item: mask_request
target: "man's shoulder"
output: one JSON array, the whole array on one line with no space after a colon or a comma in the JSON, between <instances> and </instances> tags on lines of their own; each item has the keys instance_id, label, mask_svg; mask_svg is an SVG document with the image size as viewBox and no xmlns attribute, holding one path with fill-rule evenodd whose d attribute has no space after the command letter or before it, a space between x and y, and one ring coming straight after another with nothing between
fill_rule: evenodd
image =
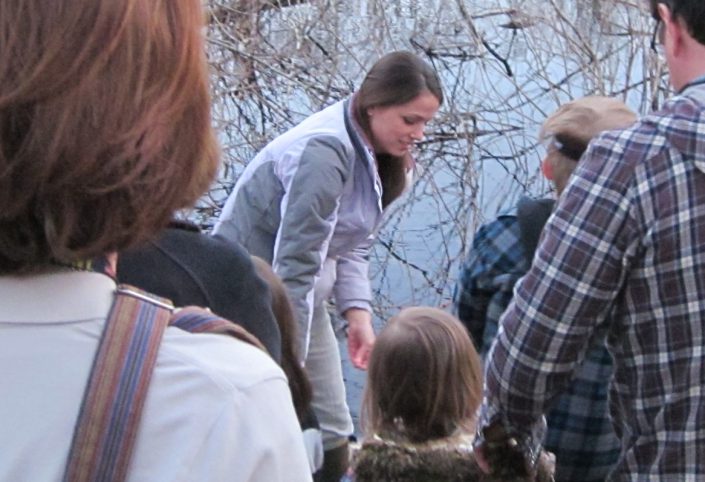
<instances>
[{"instance_id":1,"label":"man's shoulder","mask_svg":"<svg viewBox=\"0 0 705 482\"><path fill-rule=\"evenodd\" d=\"M624 192L627 186L640 184L650 179L671 171L675 164L682 164L688 170L692 169L705 170L705 139L701 136L703 112L705 103L685 93L671 98L658 110L645 115L627 128L603 132L591 142L588 153L576 171L576 177L588 176L588 182L593 182L596 175L606 181L602 183L617 191Z\"/></svg>"},{"instance_id":2,"label":"man's shoulder","mask_svg":"<svg viewBox=\"0 0 705 482\"><path fill-rule=\"evenodd\" d=\"M705 87L689 89L668 99L661 108L650 112L637 120L630 126L623 129L615 129L602 132L591 144L610 148L617 153L625 152L627 159L631 151L636 151L640 153L648 147L653 147L649 152L661 151L671 143L682 140L688 143L699 140L698 134L702 128L703 113L705 109Z\"/></svg>"},{"instance_id":3,"label":"man's shoulder","mask_svg":"<svg viewBox=\"0 0 705 482\"><path fill-rule=\"evenodd\" d=\"M501 213L494 219L480 226L473 238L472 251L487 252L491 253L502 252L513 249L515 243L519 237L519 226L516 207L513 207Z\"/></svg>"},{"instance_id":4,"label":"man's shoulder","mask_svg":"<svg viewBox=\"0 0 705 482\"><path fill-rule=\"evenodd\" d=\"M164 336L159 354L158 368L174 374L181 372L193 376L192 385L202 385L205 389L217 392L227 392L247 390L262 384L275 383L286 383L286 379L280 367L262 350L233 337L221 334L189 333L174 327L169 327Z\"/></svg>"},{"instance_id":5,"label":"man's shoulder","mask_svg":"<svg viewBox=\"0 0 705 482\"><path fill-rule=\"evenodd\" d=\"M309 473L301 440L301 436L286 379L281 369L262 351L242 341L223 335L186 332L170 326L164 334L150 386L136 450L132 480L258 480L285 480L283 465L293 474L292 480L307 480L300 475Z\"/></svg>"},{"instance_id":6,"label":"man's shoulder","mask_svg":"<svg viewBox=\"0 0 705 482\"><path fill-rule=\"evenodd\" d=\"M482 240L486 238L493 238L498 236L508 230L512 230L517 225L517 210L516 206L512 206L512 207L502 211L493 219L484 223L478 228L473 240Z\"/></svg>"},{"instance_id":7,"label":"man's shoulder","mask_svg":"<svg viewBox=\"0 0 705 482\"><path fill-rule=\"evenodd\" d=\"M492 221L481 226L475 235L467 257L463 265L461 275L464 279L482 277L493 277L499 274L514 272L523 268L525 258L521 240L519 223L515 212L508 212L500 215Z\"/></svg>"}]
</instances>

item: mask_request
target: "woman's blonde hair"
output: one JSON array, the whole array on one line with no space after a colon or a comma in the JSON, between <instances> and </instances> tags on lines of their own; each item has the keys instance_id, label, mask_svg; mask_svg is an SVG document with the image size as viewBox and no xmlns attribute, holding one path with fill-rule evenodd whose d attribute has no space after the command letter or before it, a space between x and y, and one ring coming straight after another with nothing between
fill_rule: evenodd
<instances>
[{"instance_id":1,"label":"woman's blonde hair","mask_svg":"<svg viewBox=\"0 0 705 482\"><path fill-rule=\"evenodd\" d=\"M0 4L0 202L0 274L34 270L54 260L66 262L85 259L130 246L147 238L166 225L175 210L192 205L209 185L217 168L218 151L210 123L210 100L203 39L204 19L200 0L3 0Z\"/></svg>"},{"instance_id":2,"label":"woman's blonde hair","mask_svg":"<svg viewBox=\"0 0 705 482\"><path fill-rule=\"evenodd\" d=\"M482 391L482 367L480 359L463 325L453 316L439 309L428 307L406 308L390 320L375 342L368 369L368 376L363 398L362 421L366 435L377 434L388 437L398 436L413 442L422 442L451 435L458 428L472 429L475 413L481 401Z\"/></svg>"}]
</instances>

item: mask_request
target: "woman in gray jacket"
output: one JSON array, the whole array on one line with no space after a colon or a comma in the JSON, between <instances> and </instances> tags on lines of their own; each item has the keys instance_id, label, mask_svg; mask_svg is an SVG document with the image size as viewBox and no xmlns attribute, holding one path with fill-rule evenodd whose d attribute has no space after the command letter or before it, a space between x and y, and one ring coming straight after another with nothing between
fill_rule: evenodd
<instances>
[{"instance_id":1,"label":"woman in gray jacket","mask_svg":"<svg viewBox=\"0 0 705 482\"><path fill-rule=\"evenodd\" d=\"M248 165L238 180L214 230L216 234L237 240L253 254L269 261L287 288L298 316L299 352L314 389L313 407L322 427L326 457L324 469L333 481L347 462L347 439L354 429L346 402L338 347L326 308L326 300L333 295L336 308L348 324L348 349L353 366L365 370L374 339L371 318L371 290L368 275L368 250L382 218L384 208L401 194L408 182L414 164L410 152L413 145L422 139L425 126L435 115L443 100L439 79L433 68L410 52L393 52L383 57L371 68L358 91L350 97L314 114L267 145Z\"/></svg>"}]
</instances>

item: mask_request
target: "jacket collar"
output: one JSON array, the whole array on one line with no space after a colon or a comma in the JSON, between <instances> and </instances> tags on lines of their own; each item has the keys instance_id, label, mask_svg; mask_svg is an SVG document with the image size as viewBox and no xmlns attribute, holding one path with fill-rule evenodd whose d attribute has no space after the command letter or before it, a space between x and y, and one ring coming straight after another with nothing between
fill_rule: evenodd
<instances>
[{"instance_id":1,"label":"jacket collar","mask_svg":"<svg viewBox=\"0 0 705 482\"><path fill-rule=\"evenodd\" d=\"M350 138L357 157L364 163L373 182L377 198L379 211L383 212L382 201L382 186L377 167L377 160L373 149L355 118L353 110L355 99L355 94L353 96L345 100L343 105L345 128Z\"/></svg>"},{"instance_id":2,"label":"jacket collar","mask_svg":"<svg viewBox=\"0 0 705 482\"><path fill-rule=\"evenodd\" d=\"M110 277L95 272L75 271L59 268L56 271L33 275L11 276L0 276L0 321L25 322L67 322L100 318L104 318L112 304L116 284Z\"/></svg>"},{"instance_id":3,"label":"jacket collar","mask_svg":"<svg viewBox=\"0 0 705 482\"><path fill-rule=\"evenodd\" d=\"M375 159L374 150L368 141L361 127L355 119L353 110L355 97L354 95L344 101L344 120L346 130L352 142L354 148L358 156L363 159L368 158Z\"/></svg>"}]
</instances>

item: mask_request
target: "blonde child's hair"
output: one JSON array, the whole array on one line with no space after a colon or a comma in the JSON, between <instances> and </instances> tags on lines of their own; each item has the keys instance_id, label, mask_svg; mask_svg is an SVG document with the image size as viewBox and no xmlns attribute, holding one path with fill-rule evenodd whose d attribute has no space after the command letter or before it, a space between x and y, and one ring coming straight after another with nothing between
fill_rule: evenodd
<instances>
[{"instance_id":1,"label":"blonde child's hair","mask_svg":"<svg viewBox=\"0 0 705 482\"><path fill-rule=\"evenodd\" d=\"M367 382L363 397L362 416L363 428L367 436L375 434L385 437L406 439L416 443L449 436L459 429L473 430L475 412L481 402L482 392L482 364L465 328L454 316L439 309L428 307L415 307L405 309L391 319L376 341L369 364Z\"/></svg>"}]
</instances>

